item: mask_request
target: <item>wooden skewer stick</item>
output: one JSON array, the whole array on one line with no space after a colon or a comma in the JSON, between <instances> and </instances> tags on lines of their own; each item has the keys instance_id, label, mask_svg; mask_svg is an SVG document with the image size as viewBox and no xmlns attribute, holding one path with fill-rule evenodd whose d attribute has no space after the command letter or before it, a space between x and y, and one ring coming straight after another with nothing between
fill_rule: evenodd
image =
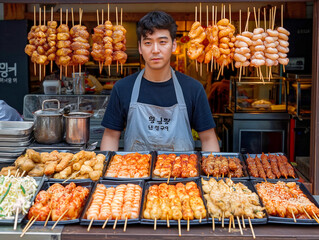
<instances>
[{"instance_id":1,"label":"wooden skewer stick","mask_svg":"<svg viewBox=\"0 0 319 240\"><path fill-rule=\"evenodd\" d=\"M242 221L244 230L246 228L245 224L244 215L242 215Z\"/></svg>"},{"instance_id":2,"label":"wooden skewer stick","mask_svg":"<svg viewBox=\"0 0 319 240\"><path fill-rule=\"evenodd\" d=\"M235 217L233 215L232 218L233 228L236 229L235 222Z\"/></svg>"},{"instance_id":3,"label":"wooden skewer stick","mask_svg":"<svg viewBox=\"0 0 319 240\"><path fill-rule=\"evenodd\" d=\"M154 230L156 230L157 220L155 217L154 222Z\"/></svg>"},{"instance_id":4,"label":"wooden skewer stick","mask_svg":"<svg viewBox=\"0 0 319 240\"><path fill-rule=\"evenodd\" d=\"M87 230L89 232L93 223L94 219L95 218L92 218L88 227Z\"/></svg>"},{"instance_id":5,"label":"wooden skewer stick","mask_svg":"<svg viewBox=\"0 0 319 240\"><path fill-rule=\"evenodd\" d=\"M102 15L101 24L104 24L104 9L102 9Z\"/></svg>"},{"instance_id":6,"label":"wooden skewer stick","mask_svg":"<svg viewBox=\"0 0 319 240\"><path fill-rule=\"evenodd\" d=\"M241 235L243 235L243 231L241 225L240 220L238 216L237 217L236 215L238 224L240 231Z\"/></svg>"},{"instance_id":7,"label":"wooden skewer stick","mask_svg":"<svg viewBox=\"0 0 319 240\"><path fill-rule=\"evenodd\" d=\"M104 229L109 219L110 218L107 218L104 223L102 227L102 229Z\"/></svg>"},{"instance_id":8,"label":"wooden skewer stick","mask_svg":"<svg viewBox=\"0 0 319 240\"><path fill-rule=\"evenodd\" d=\"M308 213L304 208L303 206L302 208L303 210L309 219L312 219Z\"/></svg>"},{"instance_id":9,"label":"wooden skewer stick","mask_svg":"<svg viewBox=\"0 0 319 240\"><path fill-rule=\"evenodd\" d=\"M168 185L170 180L171 174L172 173L169 173L169 175L167 179L167 183Z\"/></svg>"},{"instance_id":10,"label":"wooden skewer stick","mask_svg":"<svg viewBox=\"0 0 319 240\"><path fill-rule=\"evenodd\" d=\"M118 217L116 217L113 227L114 231L116 229L117 221L118 221Z\"/></svg>"},{"instance_id":11,"label":"wooden skewer stick","mask_svg":"<svg viewBox=\"0 0 319 240\"><path fill-rule=\"evenodd\" d=\"M224 229L224 211L222 214L222 226Z\"/></svg>"},{"instance_id":12,"label":"wooden skewer stick","mask_svg":"<svg viewBox=\"0 0 319 240\"><path fill-rule=\"evenodd\" d=\"M123 232L126 232L127 225L128 217L126 215L125 222Z\"/></svg>"},{"instance_id":13,"label":"wooden skewer stick","mask_svg":"<svg viewBox=\"0 0 319 240\"><path fill-rule=\"evenodd\" d=\"M42 9L40 7L39 9L39 26L41 26L41 13ZM41 64L39 64L39 81L41 81Z\"/></svg>"},{"instance_id":14,"label":"wooden skewer stick","mask_svg":"<svg viewBox=\"0 0 319 240\"><path fill-rule=\"evenodd\" d=\"M190 229L190 226L189 217L187 220L187 231L191 230Z\"/></svg>"},{"instance_id":15,"label":"wooden skewer stick","mask_svg":"<svg viewBox=\"0 0 319 240\"><path fill-rule=\"evenodd\" d=\"M38 214L34 219L28 226L26 229L25 227L25 229L20 236L21 237L25 236L24 235L34 223L37 219L39 216Z\"/></svg>"},{"instance_id":16,"label":"wooden skewer stick","mask_svg":"<svg viewBox=\"0 0 319 240\"><path fill-rule=\"evenodd\" d=\"M212 217L212 228L214 232L215 230L215 219L216 218Z\"/></svg>"},{"instance_id":17,"label":"wooden skewer stick","mask_svg":"<svg viewBox=\"0 0 319 240\"><path fill-rule=\"evenodd\" d=\"M254 239L256 239L256 238L253 227L251 223L250 217L248 217L249 224L251 229L252 234Z\"/></svg>"},{"instance_id":18,"label":"wooden skewer stick","mask_svg":"<svg viewBox=\"0 0 319 240\"><path fill-rule=\"evenodd\" d=\"M23 229L22 232L24 232L31 223L34 218L34 216L32 216L27 223Z\"/></svg>"},{"instance_id":19,"label":"wooden skewer stick","mask_svg":"<svg viewBox=\"0 0 319 240\"><path fill-rule=\"evenodd\" d=\"M52 209L51 209L47 217L45 222L44 227L46 227L51 215L52 211Z\"/></svg>"},{"instance_id":20,"label":"wooden skewer stick","mask_svg":"<svg viewBox=\"0 0 319 240\"><path fill-rule=\"evenodd\" d=\"M202 221L202 216L200 216L199 223L203 222Z\"/></svg>"},{"instance_id":21,"label":"wooden skewer stick","mask_svg":"<svg viewBox=\"0 0 319 240\"><path fill-rule=\"evenodd\" d=\"M316 219L317 220L319 221L319 218L318 217L312 209L312 212L314 216Z\"/></svg>"},{"instance_id":22,"label":"wooden skewer stick","mask_svg":"<svg viewBox=\"0 0 319 240\"><path fill-rule=\"evenodd\" d=\"M16 230L17 226L18 217L19 211L20 208L18 207L17 206L16 211L15 218L13 230Z\"/></svg>"},{"instance_id":23,"label":"wooden skewer stick","mask_svg":"<svg viewBox=\"0 0 319 240\"><path fill-rule=\"evenodd\" d=\"M291 213L293 217L295 224L297 222L296 219L295 215L292 210Z\"/></svg>"},{"instance_id":24,"label":"wooden skewer stick","mask_svg":"<svg viewBox=\"0 0 319 240\"><path fill-rule=\"evenodd\" d=\"M253 7L254 15L256 28L258 28L258 24L257 20L256 11L255 7Z\"/></svg>"},{"instance_id":25,"label":"wooden skewer stick","mask_svg":"<svg viewBox=\"0 0 319 240\"><path fill-rule=\"evenodd\" d=\"M166 217L167 219L167 226L169 229L170 225L169 222L169 218L168 213Z\"/></svg>"},{"instance_id":26,"label":"wooden skewer stick","mask_svg":"<svg viewBox=\"0 0 319 240\"><path fill-rule=\"evenodd\" d=\"M121 8L120 22L120 25L122 25L122 21L123 15L122 17L123 13L123 8ZM120 63L121 70L121 74L123 74L123 65L124 64Z\"/></svg>"},{"instance_id":27,"label":"wooden skewer stick","mask_svg":"<svg viewBox=\"0 0 319 240\"><path fill-rule=\"evenodd\" d=\"M181 226L180 219L178 219L178 224L179 236L181 236Z\"/></svg>"},{"instance_id":28,"label":"wooden skewer stick","mask_svg":"<svg viewBox=\"0 0 319 240\"><path fill-rule=\"evenodd\" d=\"M231 232L232 218L232 216L230 216L229 219L229 227L228 232Z\"/></svg>"},{"instance_id":29,"label":"wooden skewer stick","mask_svg":"<svg viewBox=\"0 0 319 240\"><path fill-rule=\"evenodd\" d=\"M77 176L75 175L77 175L81 172L79 171L76 172L71 174L70 177L63 181L62 184L75 177Z\"/></svg>"},{"instance_id":30,"label":"wooden skewer stick","mask_svg":"<svg viewBox=\"0 0 319 240\"><path fill-rule=\"evenodd\" d=\"M67 212L69 209L66 209L65 211L58 219L52 227L51 230L53 230L58 223L63 217Z\"/></svg>"}]
</instances>

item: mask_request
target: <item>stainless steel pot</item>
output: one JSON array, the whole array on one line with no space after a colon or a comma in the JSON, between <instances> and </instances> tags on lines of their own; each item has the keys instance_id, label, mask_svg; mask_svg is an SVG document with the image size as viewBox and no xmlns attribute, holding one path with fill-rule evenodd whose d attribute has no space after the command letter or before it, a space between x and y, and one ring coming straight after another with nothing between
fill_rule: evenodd
<instances>
[{"instance_id":1,"label":"stainless steel pot","mask_svg":"<svg viewBox=\"0 0 319 240\"><path fill-rule=\"evenodd\" d=\"M90 118L93 114L82 112L72 112L68 114L64 114L65 120L66 138L66 142L70 144L85 144L89 141L90 135Z\"/></svg>"},{"instance_id":2,"label":"stainless steel pot","mask_svg":"<svg viewBox=\"0 0 319 240\"><path fill-rule=\"evenodd\" d=\"M61 142L63 138L63 122L62 113L60 113L60 104L59 100L55 99L47 99L49 100L44 100L42 103L42 110L39 110L34 113L34 135L37 142L47 144L51 144ZM56 102L58 103L58 107L57 109L49 108L45 109L45 103L49 103L47 102Z\"/></svg>"}]
</instances>

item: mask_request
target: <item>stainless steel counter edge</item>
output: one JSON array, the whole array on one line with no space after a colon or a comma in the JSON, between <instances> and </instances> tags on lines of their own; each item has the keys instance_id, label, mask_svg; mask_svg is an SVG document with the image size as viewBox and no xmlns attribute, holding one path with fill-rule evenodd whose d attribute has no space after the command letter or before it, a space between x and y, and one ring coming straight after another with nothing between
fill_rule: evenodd
<instances>
[{"instance_id":1,"label":"stainless steel counter edge","mask_svg":"<svg viewBox=\"0 0 319 240\"><path fill-rule=\"evenodd\" d=\"M61 235L64 227L62 226L57 226L52 230L51 231L51 226L48 226L44 228L43 226L32 226L25 234L23 237L24 240L61 240ZM18 230L13 230L13 226L11 225L4 225L0 226L0 239L13 240L21 239L20 236L25 225L26 224L18 224L17 229Z\"/></svg>"}]
</instances>

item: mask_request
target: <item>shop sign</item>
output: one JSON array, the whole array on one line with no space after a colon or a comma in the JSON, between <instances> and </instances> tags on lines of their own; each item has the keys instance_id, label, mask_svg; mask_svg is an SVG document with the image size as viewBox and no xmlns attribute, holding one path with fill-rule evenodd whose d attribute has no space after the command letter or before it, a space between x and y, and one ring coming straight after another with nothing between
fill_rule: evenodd
<instances>
[{"instance_id":1,"label":"shop sign","mask_svg":"<svg viewBox=\"0 0 319 240\"><path fill-rule=\"evenodd\" d=\"M0 83L12 84L15 83L16 85L17 81L17 63L14 63L10 66L8 62L0 62Z\"/></svg>"},{"instance_id":2,"label":"shop sign","mask_svg":"<svg viewBox=\"0 0 319 240\"><path fill-rule=\"evenodd\" d=\"M290 57L289 60L289 62L287 66L286 67L287 70L296 70L300 71L304 70L305 64L305 58L303 57Z\"/></svg>"}]
</instances>

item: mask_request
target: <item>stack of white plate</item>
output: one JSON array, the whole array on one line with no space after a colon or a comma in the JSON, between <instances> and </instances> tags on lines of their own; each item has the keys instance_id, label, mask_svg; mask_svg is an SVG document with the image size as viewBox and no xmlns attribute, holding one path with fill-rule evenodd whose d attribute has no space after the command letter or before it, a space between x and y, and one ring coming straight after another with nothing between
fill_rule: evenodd
<instances>
[{"instance_id":1,"label":"stack of white plate","mask_svg":"<svg viewBox=\"0 0 319 240\"><path fill-rule=\"evenodd\" d=\"M31 144L32 138L33 122L19 121L0 121L0 162L12 162L24 152L27 147Z\"/></svg>"}]
</instances>

